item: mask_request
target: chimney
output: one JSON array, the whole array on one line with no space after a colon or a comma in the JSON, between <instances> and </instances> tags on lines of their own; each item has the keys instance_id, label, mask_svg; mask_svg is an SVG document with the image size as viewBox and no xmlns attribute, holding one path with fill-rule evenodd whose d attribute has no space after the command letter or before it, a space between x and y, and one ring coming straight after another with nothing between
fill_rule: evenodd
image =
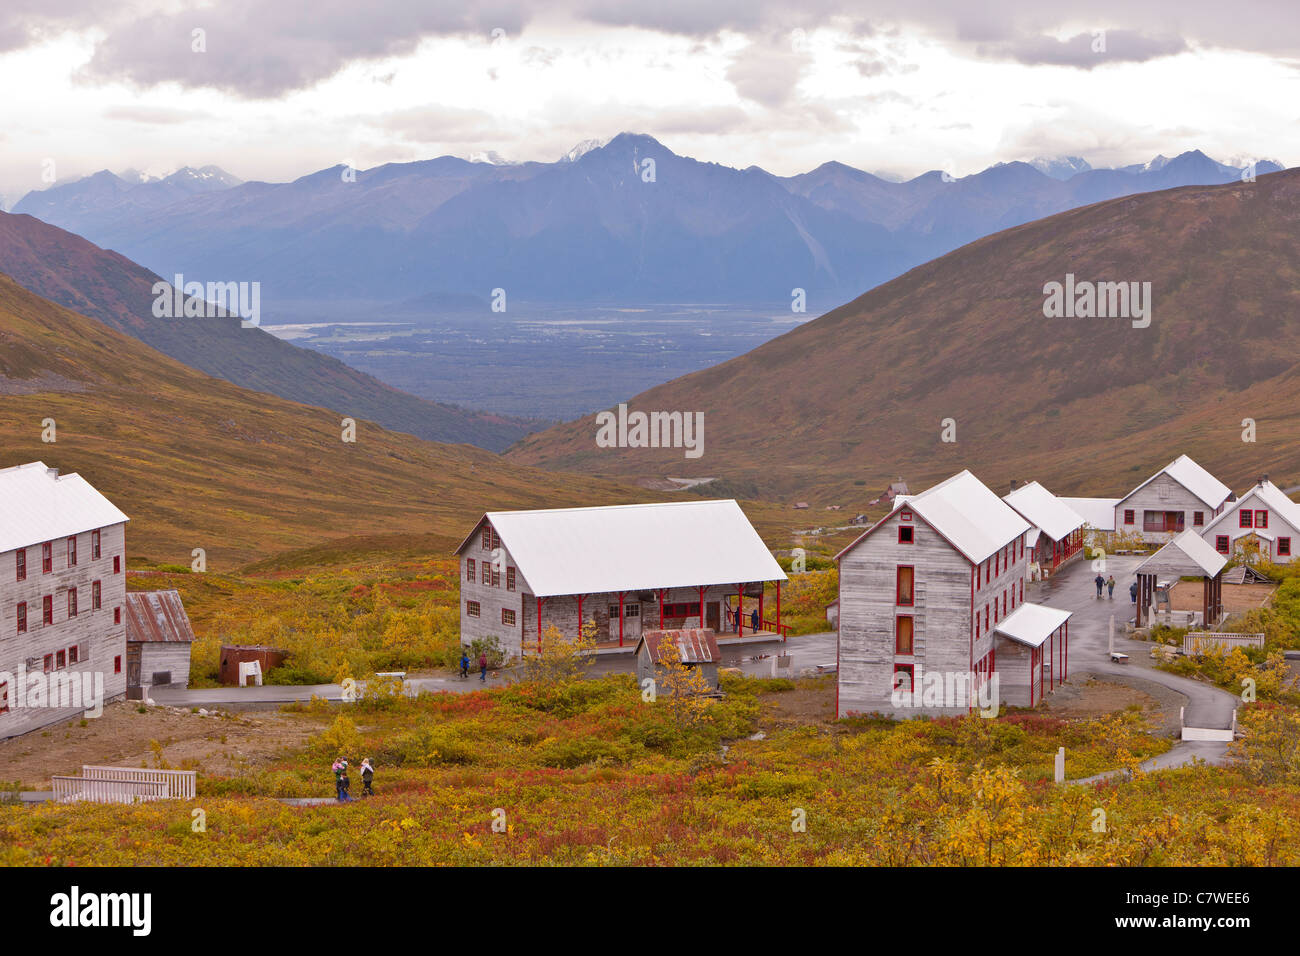
<instances>
[{"instance_id":1,"label":"chimney","mask_svg":"<svg viewBox=\"0 0 1300 956\"><path fill-rule=\"evenodd\" d=\"M47 476L53 479L57 479L59 475L59 468L47 468Z\"/></svg>"},{"instance_id":2,"label":"chimney","mask_svg":"<svg viewBox=\"0 0 1300 956\"><path fill-rule=\"evenodd\" d=\"M1016 490L1018 483L1016 479L1010 479L1010 491L1013 492Z\"/></svg>"}]
</instances>

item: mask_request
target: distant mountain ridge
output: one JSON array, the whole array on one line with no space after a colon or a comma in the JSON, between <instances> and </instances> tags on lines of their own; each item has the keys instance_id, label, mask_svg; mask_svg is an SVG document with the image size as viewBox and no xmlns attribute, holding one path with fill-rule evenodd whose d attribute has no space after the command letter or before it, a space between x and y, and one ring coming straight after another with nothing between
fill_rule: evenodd
<instances>
[{"instance_id":1,"label":"distant mountain ridge","mask_svg":"<svg viewBox=\"0 0 1300 956\"><path fill-rule=\"evenodd\" d=\"M265 296L301 299L340 298L400 301L430 294L489 296L500 287L515 301L722 302L789 306L794 289L804 289L809 311L815 314L981 236L1071 208L1124 195L1190 185L1222 184L1242 175L1198 151L1124 170L1090 169L1080 157L1001 164L961 179L936 171L897 183L834 161L797 176L778 177L758 167L739 169L677 155L650 136L622 133L602 145L584 141L555 163L507 163L496 156L474 162L448 157L357 171L335 166L284 184L250 182L161 202L138 187L124 190L102 182L97 193L75 183L29 194L14 207L139 260L164 276L178 272L214 281L261 281ZM1257 176L1279 168L1261 162Z\"/></svg>"},{"instance_id":2,"label":"distant mountain ridge","mask_svg":"<svg viewBox=\"0 0 1300 956\"><path fill-rule=\"evenodd\" d=\"M122 256L30 216L0 213L0 270L32 292L136 338L192 368L248 388L306 404L329 408L344 416L363 418L430 440L472 444L499 451L541 424L472 411L421 399L395 389L329 356L284 342L258 328L242 328L238 318L158 318L153 313L153 287L161 278Z\"/></svg>"}]
</instances>

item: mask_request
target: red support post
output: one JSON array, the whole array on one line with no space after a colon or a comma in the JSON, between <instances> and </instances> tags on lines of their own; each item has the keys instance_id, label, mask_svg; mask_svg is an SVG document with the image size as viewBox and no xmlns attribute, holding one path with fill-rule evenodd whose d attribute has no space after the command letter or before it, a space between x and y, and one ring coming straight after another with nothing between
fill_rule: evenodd
<instances>
[{"instance_id":1,"label":"red support post","mask_svg":"<svg viewBox=\"0 0 1300 956\"><path fill-rule=\"evenodd\" d=\"M736 633L738 637L742 635L743 631L743 584L738 584L738 598L736 620Z\"/></svg>"},{"instance_id":2,"label":"red support post","mask_svg":"<svg viewBox=\"0 0 1300 956\"><path fill-rule=\"evenodd\" d=\"M759 613L760 627L761 628L765 626L764 606L764 602L765 584L760 592L758 608Z\"/></svg>"},{"instance_id":3,"label":"red support post","mask_svg":"<svg viewBox=\"0 0 1300 956\"><path fill-rule=\"evenodd\" d=\"M1063 626L1063 665L1062 682L1068 677L1068 619Z\"/></svg>"},{"instance_id":4,"label":"red support post","mask_svg":"<svg viewBox=\"0 0 1300 956\"><path fill-rule=\"evenodd\" d=\"M784 642L785 639L785 633L782 627L781 614L781 582L778 580L776 584L776 622L777 630Z\"/></svg>"},{"instance_id":5,"label":"red support post","mask_svg":"<svg viewBox=\"0 0 1300 956\"><path fill-rule=\"evenodd\" d=\"M538 635L538 652L541 653L542 649L542 634L541 613L543 601L543 597L537 597L536 602L537 627Z\"/></svg>"},{"instance_id":6,"label":"red support post","mask_svg":"<svg viewBox=\"0 0 1300 956\"><path fill-rule=\"evenodd\" d=\"M625 591L618 592L619 602L619 646L622 647L624 643L623 604Z\"/></svg>"}]
</instances>

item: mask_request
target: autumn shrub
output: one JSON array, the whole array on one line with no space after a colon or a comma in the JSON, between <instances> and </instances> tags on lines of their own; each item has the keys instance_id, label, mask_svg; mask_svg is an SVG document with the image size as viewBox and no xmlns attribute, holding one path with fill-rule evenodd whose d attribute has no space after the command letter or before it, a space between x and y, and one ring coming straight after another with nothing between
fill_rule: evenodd
<instances>
[{"instance_id":1,"label":"autumn shrub","mask_svg":"<svg viewBox=\"0 0 1300 956\"><path fill-rule=\"evenodd\" d=\"M325 758L341 756L352 757L362 746L361 736L351 718L341 713L327 729L312 737L310 746L315 755Z\"/></svg>"}]
</instances>

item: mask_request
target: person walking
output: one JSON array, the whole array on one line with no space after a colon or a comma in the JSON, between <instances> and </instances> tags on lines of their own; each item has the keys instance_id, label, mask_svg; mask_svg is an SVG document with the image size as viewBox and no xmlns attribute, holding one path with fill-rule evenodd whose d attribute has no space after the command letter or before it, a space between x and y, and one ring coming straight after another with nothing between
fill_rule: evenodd
<instances>
[{"instance_id":1,"label":"person walking","mask_svg":"<svg viewBox=\"0 0 1300 956\"><path fill-rule=\"evenodd\" d=\"M1116 583L1113 574L1108 576L1106 583L1108 594L1108 598L1113 600L1113 593Z\"/></svg>"},{"instance_id":2,"label":"person walking","mask_svg":"<svg viewBox=\"0 0 1300 956\"><path fill-rule=\"evenodd\" d=\"M372 784L374 773L374 769L368 757L363 759L361 766L361 771L363 783L363 797L374 795Z\"/></svg>"},{"instance_id":3,"label":"person walking","mask_svg":"<svg viewBox=\"0 0 1300 956\"><path fill-rule=\"evenodd\" d=\"M343 771L346 765L341 757L336 759L331 768L334 773L336 780L336 800L343 801L343 784L342 786Z\"/></svg>"},{"instance_id":4,"label":"person walking","mask_svg":"<svg viewBox=\"0 0 1300 956\"><path fill-rule=\"evenodd\" d=\"M481 652L478 663L480 670L480 682L486 682L486 677L488 666L488 661L485 652Z\"/></svg>"},{"instance_id":5,"label":"person walking","mask_svg":"<svg viewBox=\"0 0 1300 956\"><path fill-rule=\"evenodd\" d=\"M349 791L350 787L350 779L348 775L346 762L344 760L342 774L340 780L340 802L349 802L351 799Z\"/></svg>"},{"instance_id":6,"label":"person walking","mask_svg":"<svg viewBox=\"0 0 1300 956\"><path fill-rule=\"evenodd\" d=\"M758 634L760 624L759 615L757 609L754 609L751 613L751 633Z\"/></svg>"},{"instance_id":7,"label":"person walking","mask_svg":"<svg viewBox=\"0 0 1300 956\"><path fill-rule=\"evenodd\" d=\"M1099 573L1094 580L1096 588L1096 597L1101 599L1103 587L1105 583L1105 579Z\"/></svg>"},{"instance_id":8,"label":"person walking","mask_svg":"<svg viewBox=\"0 0 1300 956\"><path fill-rule=\"evenodd\" d=\"M1138 585L1135 580L1130 586L1129 592L1131 599L1131 603L1136 604L1138 593Z\"/></svg>"},{"instance_id":9,"label":"person walking","mask_svg":"<svg viewBox=\"0 0 1300 956\"><path fill-rule=\"evenodd\" d=\"M460 675L462 679L467 679L470 662L466 652L463 648L459 664L460 666Z\"/></svg>"}]
</instances>

